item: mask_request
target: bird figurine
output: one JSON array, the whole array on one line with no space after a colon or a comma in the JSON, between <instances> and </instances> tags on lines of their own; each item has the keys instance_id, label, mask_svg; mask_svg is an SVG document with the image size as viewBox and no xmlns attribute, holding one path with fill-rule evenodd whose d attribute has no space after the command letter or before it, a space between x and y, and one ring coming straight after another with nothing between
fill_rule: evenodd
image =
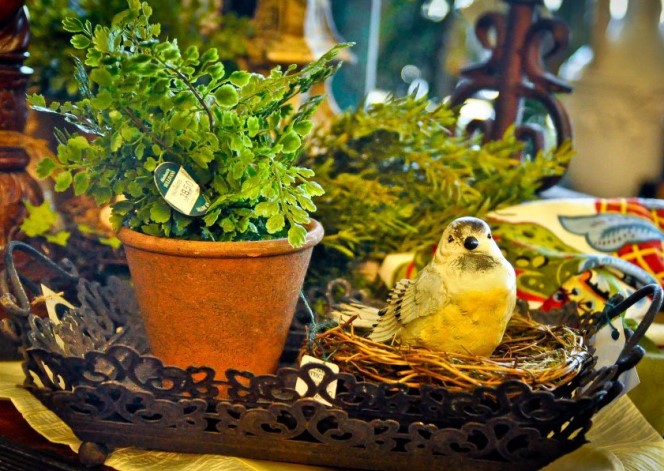
<instances>
[{"instance_id":1,"label":"bird figurine","mask_svg":"<svg viewBox=\"0 0 664 471\"><path fill-rule=\"evenodd\" d=\"M405 279L398 282L388 296L387 306L378 312L378 319L369 335L370 339L379 342L399 340L402 345L421 346L437 351L489 356L500 343L516 304L516 278L514 269L505 258L492 236L490 228L485 221L472 217L461 217L451 222L445 229L432 260L414 279Z\"/></svg>"}]
</instances>

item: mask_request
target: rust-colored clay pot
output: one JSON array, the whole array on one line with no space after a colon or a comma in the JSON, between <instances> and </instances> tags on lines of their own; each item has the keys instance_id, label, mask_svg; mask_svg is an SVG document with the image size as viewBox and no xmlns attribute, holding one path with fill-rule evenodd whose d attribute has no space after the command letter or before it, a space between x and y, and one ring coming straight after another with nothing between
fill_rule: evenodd
<instances>
[{"instance_id":1,"label":"rust-colored clay pot","mask_svg":"<svg viewBox=\"0 0 664 471\"><path fill-rule=\"evenodd\" d=\"M189 366L211 366L220 378L228 367L260 374L274 372L283 349L313 248L323 237L323 227L313 220L308 227L306 243L302 248L292 248L286 239L250 242L212 242L186 241L150 236L123 227L118 235L123 243L152 353L167 364L185 368Z\"/></svg>"}]
</instances>

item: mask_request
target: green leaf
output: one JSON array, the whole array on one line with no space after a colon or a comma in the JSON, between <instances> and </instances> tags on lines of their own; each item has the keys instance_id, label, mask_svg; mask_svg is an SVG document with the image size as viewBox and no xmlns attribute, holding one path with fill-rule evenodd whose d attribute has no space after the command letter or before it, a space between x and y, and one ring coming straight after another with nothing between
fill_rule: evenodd
<instances>
[{"instance_id":1,"label":"green leaf","mask_svg":"<svg viewBox=\"0 0 664 471\"><path fill-rule=\"evenodd\" d=\"M191 92L187 91L183 91L176 95L173 99L173 104L180 109L186 110L189 109L196 104L197 101L195 97Z\"/></svg>"},{"instance_id":2,"label":"green leaf","mask_svg":"<svg viewBox=\"0 0 664 471\"><path fill-rule=\"evenodd\" d=\"M193 162L197 164L200 168L207 169L208 167L208 163L214 161L214 154L207 148L202 147L190 152L189 156Z\"/></svg>"},{"instance_id":3,"label":"green leaf","mask_svg":"<svg viewBox=\"0 0 664 471\"><path fill-rule=\"evenodd\" d=\"M117 250L122 246L122 242L116 237L102 237L98 239L100 244L108 246L110 246L112 249Z\"/></svg>"},{"instance_id":4,"label":"green leaf","mask_svg":"<svg viewBox=\"0 0 664 471\"><path fill-rule=\"evenodd\" d=\"M233 85L227 84L220 87L215 93L215 97L220 105L221 106L228 108L235 106L238 103L239 97L236 89Z\"/></svg>"},{"instance_id":5,"label":"green leaf","mask_svg":"<svg viewBox=\"0 0 664 471\"><path fill-rule=\"evenodd\" d=\"M306 229L302 226L298 224L293 224L288 231L288 240L291 246L298 248L303 246L306 242L306 237L307 233Z\"/></svg>"},{"instance_id":6,"label":"green leaf","mask_svg":"<svg viewBox=\"0 0 664 471\"><path fill-rule=\"evenodd\" d=\"M183 112L181 112L173 115L169 122L171 127L176 130L186 130L189 125L191 121L189 115Z\"/></svg>"},{"instance_id":7,"label":"green leaf","mask_svg":"<svg viewBox=\"0 0 664 471\"><path fill-rule=\"evenodd\" d=\"M80 171L74 176L73 181L75 195L79 196L83 194L88 190L90 182L89 174L85 171Z\"/></svg>"},{"instance_id":8,"label":"green leaf","mask_svg":"<svg viewBox=\"0 0 664 471\"><path fill-rule=\"evenodd\" d=\"M94 97L91 101L92 106L101 110L104 110L109 108L113 101L112 95L107 91L103 90Z\"/></svg>"},{"instance_id":9,"label":"green leaf","mask_svg":"<svg viewBox=\"0 0 664 471\"><path fill-rule=\"evenodd\" d=\"M303 184L308 195L313 196L321 196L326 193L325 192L325 191L319 183L311 181L309 181Z\"/></svg>"},{"instance_id":10,"label":"green leaf","mask_svg":"<svg viewBox=\"0 0 664 471\"><path fill-rule=\"evenodd\" d=\"M134 148L134 153L136 157L138 160L142 160L145 154L145 150L146 148L145 144L141 142ZM151 171L153 170L148 170Z\"/></svg>"},{"instance_id":11,"label":"green leaf","mask_svg":"<svg viewBox=\"0 0 664 471\"><path fill-rule=\"evenodd\" d=\"M136 139L142 136L141 135L141 134L137 128L133 126L126 126L121 129L121 134L123 138L126 142L132 142Z\"/></svg>"},{"instance_id":12,"label":"green leaf","mask_svg":"<svg viewBox=\"0 0 664 471\"><path fill-rule=\"evenodd\" d=\"M56 192L63 192L69 188L71 184L73 179L72 174L68 171L59 172L55 178L55 183L54 188Z\"/></svg>"},{"instance_id":13,"label":"green leaf","mask_svg":"<svg viewBox=\"0 0 664 471\"><path fill-rule=\"evenodd\" d=\"M95 27L93 41L95 46L100 52L104 53L108 53L112 52L113 46L112 40L109 28L102 27L100 24Z\"/></svg>"},{"instance_id":14,"label":"green leaf","mask_svg":"<svg viewBox=\"0 0 664 471\"><path fill-rule=\"evenodd\" d=\"M136 55L131 58L131 62L134 64L146 64L150 62L151 62L152 58L150 55L146 54L139 54L137 55Z\"/></svg>"},{"instance_id":15,"label":"green leaf","mask_svg":"<svg viewBox=\"0 0 664 471\"><path fill-rule=\"evenodd\" d=\"M187 228L194 220L194 218L185 215L176 211L172 213L173 217L174 225L174 232L178 235L182 235Z\"/></svg>"},{"instance_id":16,"label":"green leaf","mask_svg":"<svg viewBox=\"0 0 664 471\"><path fill-rule=\"evenodd\" d=\"M113 196L113 193L111 188L107 186L95 186L94 191L89 192L95 199L96 202L101 205L109 202Z\"/></svg>"},{"instance_id":17,"label":"green leaf","mask_svg":"<svg viewBox=\"0 0 664 471\"><path fill-rule=\"evenodd\" d=\"M51 208L49 203L45 201L40 205L32 205L29 201L25 201L24 204L28 212L28 216L24 218L23 222L21 224L21 230L29 237L35 237L42 236L50 232L57 218L57 213Z\"/></svg>"},{"instance_id":18,"label":"green leaf","mask_svg":"<svg viewBox=\"0 0 664 471\"><path fill-rule=\"evenodd\" d=\"M141 231L146 234L158 237L162 235L162 232L159 225L157 224L148 224L140 226Z\"/></svg>"},{"instance_id":19,"label":"green leaf","mask_svg":"<svg viewBox=\"0 0 664 471\"><path fill-rule=\"evenodd\" d=\"M229 81L233 84L239 87L244 87L249 81L251 76L249 72L243 71L235 71L229 76Z\"/></svg>"},{"instance_id":20,"label":"green leaf","mask_svg":"<svg viewBox=\"0 0 664 471\"><path fill-rule=\"evenodd\" d=\"M144 185L136 180L132 180L127 183L126 188L126 192L130 196L134 198L138 198L142 196L144 189Z\"/></svg>"},{"instance_id":21,"label":"green leaf","mask_svg":"<svg viewBox=\"0 0 664 471\"><path fill-rule=\"evenodd\" d=\"M112 213L109 219L109 220L114 231L118 231L122 225L123 223L123 218L120 216L114 213ZM130 226L131 228L135 228L137 226Z\"/></svg>"},{"instance_id":22,"label":"green leaf","mask_svg":"<svg viewBox=\"0 0 664 471\"><path fill-rule=\"evenodd\" d=\"M200 63L203 64L210 62L216 63L219 59L219 55L218 50L217 48L210 48L203 53L200 58Z\"/></svg>"},{"instance_id":23,"label":"green leaf","mask_svg":"<svg viewBox=\"0 0 664 471\"><path fill-rule=\"evenodd\" d=\"M128 6L130 11L137 14L140 12L141 5L141 1L139 0L128 0Z\"/></svg>"},{"instance_id":24,"label":"green leaf","mask_svg":"<svg viewBox=\"0 0 664 471\"><path fill-rule=\"evenodd\" d=\"M113 78L109 71L106 69L98 68L93 70L90 74L90 79L101 86L106 87L111 85Z\"/></svg>"},{"instance_id":25,"label":"green leaf","mask_svg":"<svg viewBox=\"0 0 664 471\"><path fill-rule=\"evenodd\" d=\"M199 57L199 52L198 48L194 45L190 45L185 51L183 58L187 61L191 62L193 61L197 61Z\"/></svg>"},{"instance_id":26,"label":"green leaf","mask_svg":"<svg viewBox=\"0 0 664 471\"><path fill-rule=\"evenodd\" d=\"M71 33L75 33L82 32L84 28L82 22L77 18L72 17L68 17L63 19L62 24L64 30Z\"/></svg>"},{"instance_id":27,"label":"green leaf","mask_svg":"<svg viewBox=\"0 0 664 471\"><path fill-rule=\"evenodd\" d=\"M300 136L304 136L308 135L311 131L313 127L313 122L308 120L303 120L305 121L301 121L294 124L293 128Z\"/></svg>"},{"instance_id":28,"label":"green leaf","mask_svg":"<svg viewBox=\"0 0 664 471\"><path fill-rule=\"evenodd\" d=\"M111 23L114 26L122 27L123 25L127 24L127 20L131 18L132 14L133 13L129 10L125 10L120 12L113 16Z\"/></svg>"},{"instance_id":29,"label":"green leaf","mask_svg":"<svg viewBox=\"0 0 664 471\"><path fill-rule=\"evenodd\" d=\"M269 234L273 234L283 229L285 225L285 220L283 214L275 214L270 216L266 223L266 228Z\"/></svg>"},{"instance_id":30,"label":"green leaf","mask_svg":"<svg viewBox=\"0 0 664 471\"><path fill-rule=\"evenodd\" d=\"M229 218L225 218L221 221L220 225L224 232L230 233L234 231L235 229L235 225L233 221Z\"/></svg>"},{"instance_id":31,"label":"green leaf","mask_svg":"<svg viewBox=\"0 0 664 471\"><path fill-rule=\"evenodd\" d=\"M311 169L307 168L299 168L298 167L297 172L301 177L306 178L310 178L314 176L315 176L315 172Z\"/></svg>"},{"instance_id":32,"label":"green leaf","mask_svg":"<svg viewBox=\"0 0 664 471\"><path fill-rule=\"evenodd\" d=\"M307 214L306 211L312 212L316 211L316 207L311 200L309 196L297 195L297 200L300 206L303 208L305 215ZM298 222L300 221L295 221Z\"/></svg>"},{"instance_id":33,"label":"green leaf","mask_svg":"<svg viewBox=\"0 0 664 471\"><path fill-rule=\"evenodd\" d=\"M73 137L68 140L67 144L70 148L70 149L78 151L79 156L81 151L89 148L90 144L88 140L82 136L78 135Z\"/></svg>"},{"instance_id":34,"label":"green leaf","mask_svg":"<svg viewBox=\"0 0 664 471\"><path fill-rule=\"evenodd\" d=\"M220 80L224 77L225 69L222 63L216 63L206 68L205 71L213 80Z\"/></svg>"},{"instance_id":35,"label":"green leaf","mask_svg":"<svg viewBox=\"0 0 664 471\"><path fill-rule=\"evenodd\" d=\"M71 233L67 231L60 231L54 234L49 234L45 235L46 241L62 246L66 246Z\"/></svg>"},{"instance_id":36,"label":"green leaf","mask_svg":"<svg viewBox=\"0 0 664 471\"><path fill-rule=\"evenodd\" d=\"M55 161L48 157L46 157L39 161L36 166L36 171L37 175L40 179L44 179L48 177L52 174L54 170L58 168L58 166Z\"/></svg>"},{"instance_id":37,"label":"green leaf","mask_svg":"<svg viewBox=\"0 0 664 471\"><path fill-rule=\"evenodd\" d=\"M255 208L256 215L264 217L269 217L279 212L279 207L278 203L274 202L262 202L257 204Z\"/></svg>"},{"instance_id":38,"label":"green leaf","mask_svg":"<svg viewBox=\"0 0 664 471\"><path fill-rule=\"evenodd\" d=\"M287 153L291 153L296 152L300 148L302 143L300 137L294 132L288 132L282 136L282 137L278 142L283 145L283 151Z\"/></svg>"},{"instance_id":39,"label":"green leaf","mask_svg":"<svg viewBox=\"0 0 664 471\"><path fill-rule=\"evenodd\" d=\"M144 164L144 168L149 172L153 172L157 166L158 165L158 161L151 157L148 157L145 162Z\"/></svg>"},{"instance_id":40,"label":"green leaf","mask_svg":"<svg viewBox=\"0 0 664 471\"><path fill-rule=\"evenodd\" d=\"M98 51L93 49L88 49L87 54L86 52L85 62L84 60L85 65L93 67L99 66L102 56L101 52ZM74 91L71 93L75 93Z\"/></svg>"},{"instance_id":41,"label":"green leaf","mask_svg":"<svg viewBox=\"0 0 664 471\"><path fill-rule=\"evenodd\" d=\"M111 139L110 146L111 151L116 152L121 148L123 143L123 139L121 133L117 132L112 135Z\"/></svg>"},{"instance_id":42,"label":"green leaf","mask_svg":"<svg viewBox=\"0 0 664 471\"><path fill-rule=\"evenodd\" d=\"M290 216L292 220L292 222L300 224L306 224L310 222L310 217L306 210L301 208L291 206L289 208L290 212ZM312 212L316 210L316 206L312 204L313 207Z\"/></svg>"},{"instance_id":43,"label":"green leaf","mask_svg":"<svg viewBox=\"0 0 664 471\"><path fill-rule=\"evenodd\" d=\"M247 119L247 127L248 133L250 137L255 137L258 133L260 130L260 122L258 118L254 116L252 116Z\"/></svg>"},{"instance_id":44,"label":"green leaf","mask_svg":"<svg viewBox=\"0 0 664 471\"><path fill-rule=\"evenodd\" d=\"M171 209L169 205L162 199L155 200L150 209L150 218L153 222L158 223L165 223L169 221L171 217Z\"/></svg>"},{"instance_id":45,"label":"green leaf","mask_svg":"<svg viewBox=\"0 0 664 471\"><path fill-rule=\"evenodd\" d=\"M74 48L79 49L85 49L89 47L91 43L90 39L86 36L82 34L77 34L72 37L70 41L72 45Z\"/></svg>"},{"instance_id":46,"label":"green leaf","mask_svg":"<svg viewBox=\"0 0 664 471\"><path fill-rule=\"evenodd\" d=\"M215 224L221 213L221 209L217 209L217 210L212 211L207 214L203 217L203 220L206 226L209 227Z\"/></svg>"},{"instance_id":47,"label":"green leaf","mask_svg":"<svg viewBox=\"0 0 664 471\"><path fill-rule=\"evenodd\" d=\"M32 94L34 95L29 95L27 100L30 105L34 107L40 107L44 108L46 107L46 103L45 99L42 95L38 94Z\"/></svg>"}]
</instances>

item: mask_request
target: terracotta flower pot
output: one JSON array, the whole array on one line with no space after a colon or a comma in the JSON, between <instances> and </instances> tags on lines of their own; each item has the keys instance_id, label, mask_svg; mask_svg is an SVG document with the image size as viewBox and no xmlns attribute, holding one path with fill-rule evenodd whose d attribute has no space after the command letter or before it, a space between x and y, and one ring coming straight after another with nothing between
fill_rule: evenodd
<instances>
[{"instance_id":1,"label":"terracotta flower pot","mask_svg":"<svg viewBox=\"0 0 664 471\"><path fill-rule=\"evenodd\" d=\"M292 248L286 239L251 242L206 242L177 240L146 235L123 227L118 235L123 243L152 353L168 364L180 367L197 366L211 366L220 378L228 367L259 374L274 372L283 349L313 248L323 237L323 227L313 220L308 227L306 243L302 248Z\"/></svg>"}]
</instances>

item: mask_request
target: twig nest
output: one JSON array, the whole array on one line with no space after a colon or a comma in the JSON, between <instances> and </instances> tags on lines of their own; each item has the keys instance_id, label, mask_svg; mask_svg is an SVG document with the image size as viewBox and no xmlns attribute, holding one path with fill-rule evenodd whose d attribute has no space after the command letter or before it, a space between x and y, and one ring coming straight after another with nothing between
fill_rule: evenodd
<instances>
[{"instance_id":1,"label":"twig nest","mask_svg":"<svg viewBox=\"0 0 664 471\"><path fill-rule=\"evenodd\" d=\"M593 361L593 354L581 334L566 326L548 326L536 322L528 316L516 314L511 319L501 343L490 357L436 352L426 348L378 343L355 333L352 320L316 335L309 345L309 355L337 363L341 371L354 374L365 380L391 384L400 383L416 388L426 385L441 386L452 391L471 390L481 386L495 387L508 380L519 380L538 390L553 390L570 382L588 364Z\"/></svg>"}]
</instances>

